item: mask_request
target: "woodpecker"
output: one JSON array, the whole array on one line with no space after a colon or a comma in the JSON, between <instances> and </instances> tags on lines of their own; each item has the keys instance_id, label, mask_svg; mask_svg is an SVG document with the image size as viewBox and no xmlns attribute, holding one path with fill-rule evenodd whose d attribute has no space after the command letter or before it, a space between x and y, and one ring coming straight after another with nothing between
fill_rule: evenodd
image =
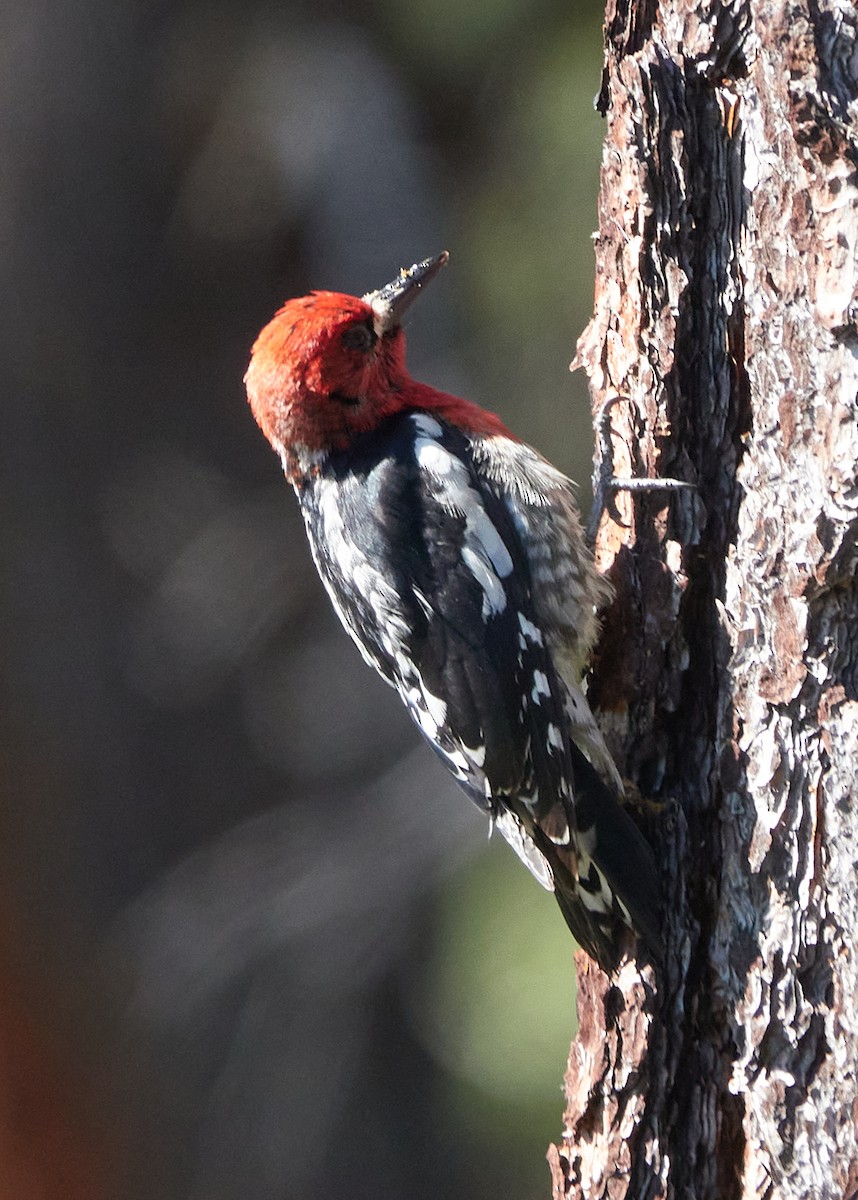
<instances>
[{"instance_id":1,"label":"woodpecker","mask_svg":"<svg viewBox=\"0 0 858 1200\"><path fill-rule=\"evenodd\" d=\"M413 380L406 369L402 317L416 296L449 260L446 252L402 270L390 284L360 297L322 291L288 301L258 335L245 378L250 407L297 494L316 568L342 623L365 659L399 695L424 738L541 884L553 892L574 938L608 971L631 949L630 929L659 957L659 886L651 849L622 805L623 784L586 700L581 680L598 631L597 610L611 590L596 570L582 531L572 482L505 427L494 413Z\"/></svg>"}]
</instances>

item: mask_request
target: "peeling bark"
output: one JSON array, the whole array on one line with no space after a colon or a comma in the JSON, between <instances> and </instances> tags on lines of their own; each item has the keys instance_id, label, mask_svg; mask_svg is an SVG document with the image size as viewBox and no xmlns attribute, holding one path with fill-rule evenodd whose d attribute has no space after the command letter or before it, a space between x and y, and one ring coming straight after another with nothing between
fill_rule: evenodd
<instances>
[{"instance_id":1,"label":"peeling bark","mask_svg":"<svg viewBox=\"0 0 858 1200\"><path fill-rule=\"evenodd\" d=\"M576 364L589 371L595 405L618 393L612 417L617 474L677 476L696 483L695 493L618 499L627 529L603 520L597 552L617 587L590 692L624 773L664 809L651 823L665 881L667 960L661 973L629 963L611 980L579 956L580 1034L570 1056L564 1137L549 1153L555 1197L681 1197L685 1200L858 1196L858 1009L856 835L858 828L858 548L858 14L852 5L831 1L705 3L610 0L606 24L606 65L600 104L608 119L600 197L595 316L579 342Z\"/></svg>"}]
</instances>

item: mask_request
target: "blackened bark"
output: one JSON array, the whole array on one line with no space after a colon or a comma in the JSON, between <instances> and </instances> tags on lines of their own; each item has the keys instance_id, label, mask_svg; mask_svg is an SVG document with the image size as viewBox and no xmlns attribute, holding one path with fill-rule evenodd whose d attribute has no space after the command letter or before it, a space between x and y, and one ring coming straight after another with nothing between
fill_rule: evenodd
<instances>
[{"instance_id":1,"label":"blackened bark","mask_svg":"<svg viewBox=\"0 0 858 1200\"><path fill-rule=\"evenodd\" d=\"M855 1077L858 1066L858 968L855 961L858 722L858 421L858 172L858 13L838 2L635 3L609 3L602 108L607 118L597 245L596 309L575 360L589 372L595 404L616 393L612 425L618 474L679 476L697 484L693 495L619 500L628 529L603 521L598 551L617 588L590 691L625 774L664 809L651 821L665 880L668 957L660 977L630 964L613 980L579 960L580 1033L569 1062L565 1135L550 1152L555 1196L715 1199L858 1195Z\"/></svg>"}]
</instances>

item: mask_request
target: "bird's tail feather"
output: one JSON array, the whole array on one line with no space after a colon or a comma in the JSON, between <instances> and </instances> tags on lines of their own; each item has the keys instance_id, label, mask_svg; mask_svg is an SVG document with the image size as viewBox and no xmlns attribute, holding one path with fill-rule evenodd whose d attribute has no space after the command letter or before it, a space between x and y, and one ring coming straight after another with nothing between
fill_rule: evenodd
<instances>
[{"instance_id":1,"label":"bird's tail feather","mask_svg":"<svg viewBox=\"0 0 858 1200\"><path fill-rule=\"evenodd\" d=\"M636 932L656 960L662 958L661 917L661 891L653 852L630 815L584 755L573 750L575 835L573 849L566 850L545 837L539 837L539 847L551 863L558 905L575 939L607 970L613 969L629 944L628 927Z\"/></svg>"}]
</instances>

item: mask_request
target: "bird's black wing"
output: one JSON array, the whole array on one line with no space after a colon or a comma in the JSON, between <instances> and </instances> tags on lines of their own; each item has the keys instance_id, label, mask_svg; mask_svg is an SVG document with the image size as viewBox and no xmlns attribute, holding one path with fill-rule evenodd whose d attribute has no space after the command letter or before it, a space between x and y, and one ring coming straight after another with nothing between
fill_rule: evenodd
<instances>
[{"instance_id":1,"label":"bird's black wing","mask_svg":"<svg viewBox=\"0 0 858 1200\"><path fill-rule=\"evenodd\" d=\"M491 490L482 488L464 435L424 413L398 417L370 438L356 440L345 453L333 455L301 498L316 562L342 620L368 660L397 688L419 728L476 801L490 811L498 795L531 795L560 787L563 776L562 751L554 759L542 749L547 743L547 728L533 728L537 711L542 725L553 724L558 745L563 721L562 702L532 609L527 568L509 512Z\"/></svg>"}]
</instances>

